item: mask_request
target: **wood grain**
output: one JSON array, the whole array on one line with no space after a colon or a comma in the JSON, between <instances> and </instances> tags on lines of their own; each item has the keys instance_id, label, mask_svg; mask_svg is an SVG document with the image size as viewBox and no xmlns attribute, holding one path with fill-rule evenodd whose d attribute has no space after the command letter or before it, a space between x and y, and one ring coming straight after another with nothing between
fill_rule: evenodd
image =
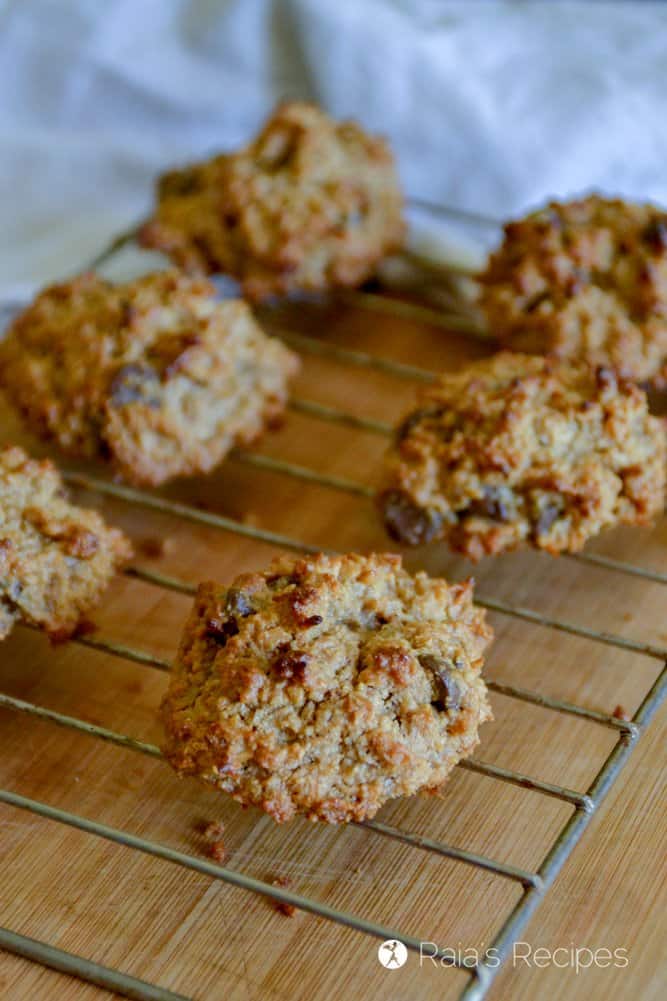
<instances>
[{"instance_id":1,"label":"wood grain","mask_svg":"<svg viewBox=\"0 0 667 1001\"><path fill-rule=\"evenodd\" d=\"M287 919L266 900L3 805L0 847L2 924L200 1000L363 998L374 1001L456 998L467 978L462 972L423 965L412 955L402 971L386 972L376 961L376 941L301 912ZM198 855L207 850L196 826L203 820L224 820L229 866L266 880L287 875L294 890L445 946L486 947L522 892L518 883L390 841L355 827L328 828L298 821L283 827L192 782L179 781L162 763L6 710L0 713L1 786ZM537 946L627 947L629 968L581 971L516 967L502 973L491 992L492 999L659 997L664 948L656 915L664 915L664 782L661 756L667 720L663 711L645 738L523 937ZM0 691L153 742L161 740L154 712L167 680L162 673L72 644L52 650L41 635L18 627L0 651ZM666 647L665 586L571 561L522 552L474 567L479 593L591 628ZM385 822L526 868L537 868L573 809L568 804L458 768L440 796L390 803L379 816ZM659 660L493 613L497 637L486 667L488 677L611 713L618 704L633 713L660 670ZM172 485L163 494L322 546L346 550L388 548L370 501L230 461L211 477ZM478 758L585 791L613 746L615 734L600 726L494 694L495 722L484 727ZM139 541L158 536L167 542L162 557L138 557L145 566L193 582L210 577L221 581L265 563L275 548L81 491L78 498L97 507ZM487 350L473 341L359 309L306 310L280 320L334 342L435 369L453 368ZM370 484L376 483L385 440L292 413L284 427L258 446L262 453ZM100 635L170 658L190 600L135 580L118 578L95 617ZM391 423L414 399L415 385L391 376L308 356L294 394ZM0 953L1 998L103 999L105 992ZM662 572L667 571L667 524L664 518L653 530L614 531L595 541L590 550ZM470 565L439 547L407 553L407 563L457 580L474 572ZM22 434L11 415L3 411L4 440L18 440L42 455L46 450Z\"/></svg>"}]
</instances>

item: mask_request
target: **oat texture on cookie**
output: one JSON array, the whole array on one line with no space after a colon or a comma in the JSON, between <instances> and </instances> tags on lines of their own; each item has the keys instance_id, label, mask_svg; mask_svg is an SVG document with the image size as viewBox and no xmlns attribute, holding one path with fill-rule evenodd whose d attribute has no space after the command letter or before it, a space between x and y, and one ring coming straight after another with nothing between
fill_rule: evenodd
<instances>
[{"instance_id":1,"label":"oat texture on cookie","mask_svg":"<svg viewBox=\"0 0 667 1001\"><path fill-rule=\"evenodd\" d=\"M114 285L91 273L45 289L13 323L0 349L0 385L35 433L58 444L62 450L77 457L107 459L121 476L132 483L158 485L174 477L206 473L216 466L234 445L252 442L285 411L289 380L299 367L298 358L280 342L263 334L247 305L239 300L217 301L214 286L206 279L189 278L174 270L150 274L125 284Z\"/></svg>"},{"instance_id":2,"label":"oat texture on cookie","mask_svg":"<svg viewBox=\"0 0 667 1001\"><path fill-rule=\"evenodd\" d=\"M478 741L478 725L491 716L481 672L484 652L492 636L483 611L472 603L472 582L451 585L422 573L409 575L396 555L317 556L303 559L279 558L265 572L244 574L228 588L207 582L199 587L161 709L166 733L165 756L179 774L197 776L246 805L256 805L281 822L298 815L334 823L372 817L386 800L439 787L457 762L471 753Z\"/></svg>"},{"instance_id":3,"label":"oat texture on cookie","mask_svg":"<svg viewBox=\"0 0 667 1001\"><path fill-rule=\"evenodd\" d=\"M0 450L0 640L8 635L17 620L44 628L53 638L65 638L73 633L81 621L95 607L113 575L132 555L130 543L118 529L108 527L97 512L75 506L68 500L61 476L52 462L33 460L18 446L9 446Z\"/></svg>"},{"instance_id":4,"label":"oat texture on cookie","mask_svg":"<svg viewBox=\"0 0 667 1001\"><path fill-rule=\"evenodd\" d=\"M617 524L647 524L663 510L665 484L665 431L661 420L649 415L646 396L636 385L623 381L611 370L504 351L453 374L447 374L423 392L419 405L402 419L386 458L385 481L377 499L387 530L394 539L413 546L445 538L452 547L474 560L528 544L553 553L577 550L602 529Z\"/></svg>"},{"instance_id":5,"label":"oat texture on cookie","mask_svg":"<svg viewBox=\"0 0 667 1001\"><path fill-rule=\"evenodd\" d=\"M667 378L667 212L652 205L641 205L594 196L566 203L554 202L518 221L506 224L503 242L489 260L486 270L480 276L480 303L490 332L511 350L546 353L616 369L622 377L664 388Z\"/></svg>"},{"instance_id":6,"label":"oat texture on cookie","mask_svg":"<svg viewBox=\"0 0 667 1001\"><path fill-rule=\"evenodd\" d=\"M386 143L351 121L336 122L316 106L299 101L280 105L247 148L169 173L158 182L156 214L140 230L141 244L167 253L179 266L196 273L224 272L239 280L245 296L255 301L300 290L317 291L358 285L371 276L384 256L401 248L404 236L403 201L392 154Z\"/></svg>"}]
</instances>

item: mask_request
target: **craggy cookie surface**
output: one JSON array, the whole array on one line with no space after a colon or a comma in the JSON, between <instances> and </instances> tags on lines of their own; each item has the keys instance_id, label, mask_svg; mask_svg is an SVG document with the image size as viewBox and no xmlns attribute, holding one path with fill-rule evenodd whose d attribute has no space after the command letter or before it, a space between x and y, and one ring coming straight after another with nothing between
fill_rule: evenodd
<instances>
[{"instance_id":1,"label":"craggy cookie surface","mask_svg":"<svg viewBox=\"0 0 667 1001\"><path fill-rule=\"evenodd\" d=\"M391 151L383 140L369 135L353 122L336 122L313 105L299 102L280 105L253 142L238 152L165 175L159 184L156 216L141 229L141 243L168 253L181 268L200 273L226 272L241 282L245 296L255 300L296 290L324 290L335 287L359 285L370 276L381 258L400 247L403 238L402 199Z\"/></svg>"},{"instance_id":2,"label":"craggy cookie surface","mask_svg":"<svg viewBox=\"0 0 667 1001\"><path fill-rule=\"evenodd\" d=\"M32 460L20 447L7 447L0 451L0 640L8 635L15 621L20 620L39 626L53 635L66 636L74 631L79 622L96 604L116 569L132 556L130 544L120 531L106 526L98 512L77 507L68 502L61 477L52 462Z\"/></svg>"},{"instance_id":3,"label":"craggy cookie surface","mask_svg":"<svg viewBox=\"0 0 667 1001\"><path fill-rule=\"evenodd\" d=\"M593 196L568 203L553 203L519 221L506 225L504 242L492 256L480 280L482 286L480 300L491 333L514 350L557 355L617 369L623 377L664 386L667 378L667 212L654 207Z\"/></svg>"},{"instance_id":4,"label":"craggy cookie surface","mask_svg":"<svg viewBox=\"0 0 667 1001\"><path fill-rule=\"evenodd\" d=\"M215 301L215 288L206 279L191 279L172 271L149 275L116 287L90 273L44 290L27 310L17 317L0 349L0 382L35 433L55 441L70 455L109 458L116 469L130 482L158 485L172 477L208 472L218 464L234 444L250 442L285 410L288 378L297 370L299 360L278 341L265 336L242 301Z\"/></svg>"},{"instance_id":5,"label":"craggy cookie surface","mask_svg":"<svg viewBox=\"0 0 667 1001\"><path fill-rule=\"evenodd\" d=\"M281 822L301 813L312 819L336 822L371 817L386 800L439 786L457 762L476 747L478 724L491 717L481 673L483 653L492 635L483 613L472 604L472 584L451 585L420 573L413 577L402 569L400 557L383 555L329 557L322 555L306 559L278 558L266 572L242 575L227 590L209 582L200 586L161 709L167 737L165 753L172 766L182 775L195 775L247 804L257 805Z\"/></svg>"},{"instance_id":6,"label":"craggy cookie surface","mask_svg":"<svg viewBox=\"0 0 667 1001\"><path fill-rule=\"evenodd\" d=\"M388 453L386 485L378 499L390 536L411 545L442 538L474 560L528 543L551 552L579 550L590 536L615 523L645 524L663 510L665 484L665 432L661 421L649 415L645 394L633 384L620 382L613 371L506 352L472 364L459 373L446 375L424 392L420 407L405 418Z\"/></svg>"}]
</instances>

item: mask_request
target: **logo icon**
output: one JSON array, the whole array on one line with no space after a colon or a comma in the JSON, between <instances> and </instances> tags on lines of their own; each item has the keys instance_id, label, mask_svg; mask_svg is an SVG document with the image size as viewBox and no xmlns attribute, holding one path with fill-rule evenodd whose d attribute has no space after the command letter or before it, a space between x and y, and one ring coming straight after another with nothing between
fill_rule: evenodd
<instances>
[{"instance_id":1,"label":"logo icon","mask_svg":"<svg viewBox=\"0 0 667 1001\"><path fill-rule=\"evenodd\" d=\"M397 940L387 940L380 944L378 948L378 958L383 967L387 969L397 969L403 966L407 960L408 952L406 946L401 942Z\"/></svg>"}]
</instances>

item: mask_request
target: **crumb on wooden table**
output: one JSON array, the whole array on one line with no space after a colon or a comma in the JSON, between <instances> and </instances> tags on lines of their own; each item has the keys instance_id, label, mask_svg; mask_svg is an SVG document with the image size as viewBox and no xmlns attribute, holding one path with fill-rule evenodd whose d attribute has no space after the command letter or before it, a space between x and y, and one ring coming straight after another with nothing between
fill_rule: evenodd
<instances>
[{"instance_id":1,"label":"crumb on wooden table","mask_svg":"<svg viewBox=\"0 0 667 1001\"><path fill-rule=\"evenodd\" d=\"M209 843L217 841L221 839L225 831L225 824L221 821L209 821L203 820L198 823L197 828L202 837Z\"/></svg>"},{"instance_id":2,"label":"crumb on wooden table","mask_svg":"<svg viewBox=\"0 0 667 1001\"><path fill-rule=\"evenodd\" d=\"M211 821L207 819L199 819L194 824L194 830L203 840L205 844L205 853L214 860L221 863L226 860L228 853L223 836L225 831L225 824L221 821Z\"/></svg>"},{"instance_id":3,"label":"crumb on wooden table","mask_svg":"<svg viewBox=\"0 0 667 1001\"><path fill-rule=\"evenodd\" d=\"M296 914L296 909L295 905L285 902L275 900L271 902L276 910L287 917L292 917ZM269 880L273 886L290 889L292 885L291 880L286 875L280 875Z\"/></svg>"},{"instance_id":4,"label":"crumb on wooden table","mask_svg":"<svg viewBox=\"0 0 667 1001\"><path fill-rule=\"evenodd\" d=\"M92 634L98 630L98 626L92 620L84 618L78 622L74 629L70 630L57 630L49 633L49 640L52 646L57 646L65 644L77 638Z\"/></svg>"},{"instance_id":5,"label":"crumb on wooden table","mask_svg":"<svg viewBox=\"0 0 667 1001\"><path fill-rule=\"evenodd\" d=\"M143 538L136 543L137 547L141 554L148 558L157 559L162 558L165 554L168 548L166 540L155 536Z\"/></svg>"},{"instance_id":6,"label":"crumb on wooden table","mask_svg":"<svg viewBox=\"0 0 667 1001\"><path fill-rule=\"evenodd\" d=\"M612 713L613 717L625 721L630 721L631 717L629 712L619 703L615 708Z\"/></svg>"},{"instance_id":7,"label":"crumb on wooden table","mask_svg":"<svg viewBox=\"0 0 667 1001\"><path fill-rule=\"evenodd\" d=\"M223 863L227 857L227 851L225 843L222 839L208 843L208 854L213 860L219 863Z\"/></svg>"}]
</instances>

